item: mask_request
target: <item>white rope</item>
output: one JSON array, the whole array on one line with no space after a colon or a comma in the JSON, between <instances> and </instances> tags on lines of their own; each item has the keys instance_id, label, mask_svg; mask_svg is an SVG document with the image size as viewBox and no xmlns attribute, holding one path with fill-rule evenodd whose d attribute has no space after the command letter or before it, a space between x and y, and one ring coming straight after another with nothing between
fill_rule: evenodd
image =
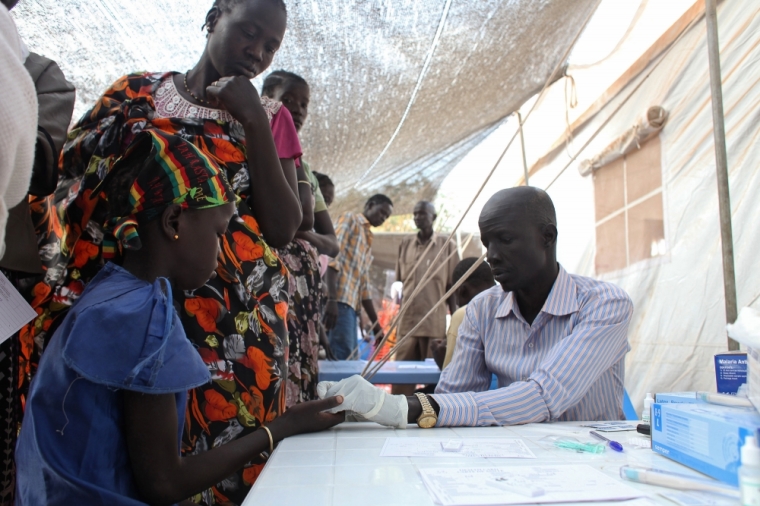
<instances>
[{"instance_id":1,"label":"white rope","mask_svg":"<svg viewBox=\"0 0 760 506\"><path fill-rule=\"evenodd\" d=\"M436 32L415 86L405 110L396 128L388 142L376 159L357 181L354 185L354 189L358 188L363 179L371 172L384 156L392 144L399 133L415 101L428 70L443 31L450 7L453 0L446 0L440 21Z\"/></svg>"}]
</instances>

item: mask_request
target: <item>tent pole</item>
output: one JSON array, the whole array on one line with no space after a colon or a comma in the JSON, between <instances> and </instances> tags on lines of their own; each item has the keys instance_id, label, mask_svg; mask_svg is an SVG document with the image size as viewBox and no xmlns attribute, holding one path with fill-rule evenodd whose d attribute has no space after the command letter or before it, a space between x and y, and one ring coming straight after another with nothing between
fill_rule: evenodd
<instances>
[{"instance_id":1,"label":"tent pole","mask_svg":"<svg viewBox=\"0 0 760 506\"><path fill-rule=\"evenodd\" d=\"M725 132L718 32L717 7L717 0L705 0L705 10L707 30L707 40L713 119L713 124L717 180L722 252L726 319L727 323L734 323L737 317L737 300L732 233L731 213ZM739 343L728 337L728 350L739 350Z\"/></svg>"},{"instance_id":2,"label":"tent pole","mask_svg":"<svg viewBox=\"0 0 760 506\"><path fill-rule=\"evenodd\" d=\"M521 114L518 109L515 113L517 117L519 124L519 130L521 143L523 164L524 168L524 172L525 186L529 186L529 171L527 163L525 147L523 128L523 122Z\"/></svg>"}]
</instances>

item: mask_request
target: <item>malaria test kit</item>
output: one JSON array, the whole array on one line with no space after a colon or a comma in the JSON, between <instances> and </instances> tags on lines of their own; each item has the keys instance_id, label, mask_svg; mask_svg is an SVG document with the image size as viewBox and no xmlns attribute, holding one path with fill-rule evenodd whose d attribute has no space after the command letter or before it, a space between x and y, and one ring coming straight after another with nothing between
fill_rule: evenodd
<instances>
[{"instance_id":1,"label":"malaria test kit","mask_svg":"<svg viewBox=\"0 0 760 506\"><path fill-rule=\"evenodd\" d=\"M742 384L747 383L748 369L747 352L727 352L714 355L717 391L718 393L735 395Z\"/></svg>"},{"instance_id":2,"label":"malaria test kit","mask_svg":"<svg viewBox=\"0 0 760 506\"><path fill-rule=\"evenodd\" d=\"M734 486L738 485L737 470L739 463L740 448L743 444L745 437L755 434L760 425L760 414L752 407L731 407L707 403L662 403L656 402L652 407L651 429L652 447L654 451L691 468Z\"/></svg>"}]
</instances>

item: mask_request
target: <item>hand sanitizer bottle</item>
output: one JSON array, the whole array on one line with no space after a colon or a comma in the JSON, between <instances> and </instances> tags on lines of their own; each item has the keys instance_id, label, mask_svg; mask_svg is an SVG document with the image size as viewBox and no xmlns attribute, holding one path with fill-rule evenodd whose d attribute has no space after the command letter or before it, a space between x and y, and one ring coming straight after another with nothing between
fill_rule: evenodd
<instances>
[{"instance_id":1,"label":"hand sanitizer bottle","mask_svg":"<svg viewBox=\"0 0 760 506\"><path fill-rule=\"evenodd\" d=\"M742 506L760 506L760 449L754 436L747 436L741 450L741 464L738 470L738 477L741 496L741 502Z\"/></svg>"},{"instance_id":2,"label":"hand sanitizer bottle","mask_svg":"<svg viewBox=\"0 0 760 506\"><path fill-rule=\"evenodd\" d=\"M649 424L650 422L651 414L650 416L651 410L651 406L654 402L654 399L652 393L647 393L644 402L644 407L641 418L642 422Z\"/></svg>"}]
</instances>

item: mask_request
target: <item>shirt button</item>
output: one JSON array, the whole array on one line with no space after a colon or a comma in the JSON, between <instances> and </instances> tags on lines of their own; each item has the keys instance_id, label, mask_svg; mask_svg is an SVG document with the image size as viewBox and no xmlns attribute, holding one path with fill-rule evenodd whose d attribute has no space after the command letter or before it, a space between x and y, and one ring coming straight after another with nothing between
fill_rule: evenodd
<instances>
[{"instance_id":1,"label":"shirt button","mask_svg":"<svg viewBox=\"0 0 760 506\"><path fill-rule=\"evenodd\" d=\"M528 347L531 348L533 347L533 343L532 342L528 344Z\"/></svg>"}]
</instances>

